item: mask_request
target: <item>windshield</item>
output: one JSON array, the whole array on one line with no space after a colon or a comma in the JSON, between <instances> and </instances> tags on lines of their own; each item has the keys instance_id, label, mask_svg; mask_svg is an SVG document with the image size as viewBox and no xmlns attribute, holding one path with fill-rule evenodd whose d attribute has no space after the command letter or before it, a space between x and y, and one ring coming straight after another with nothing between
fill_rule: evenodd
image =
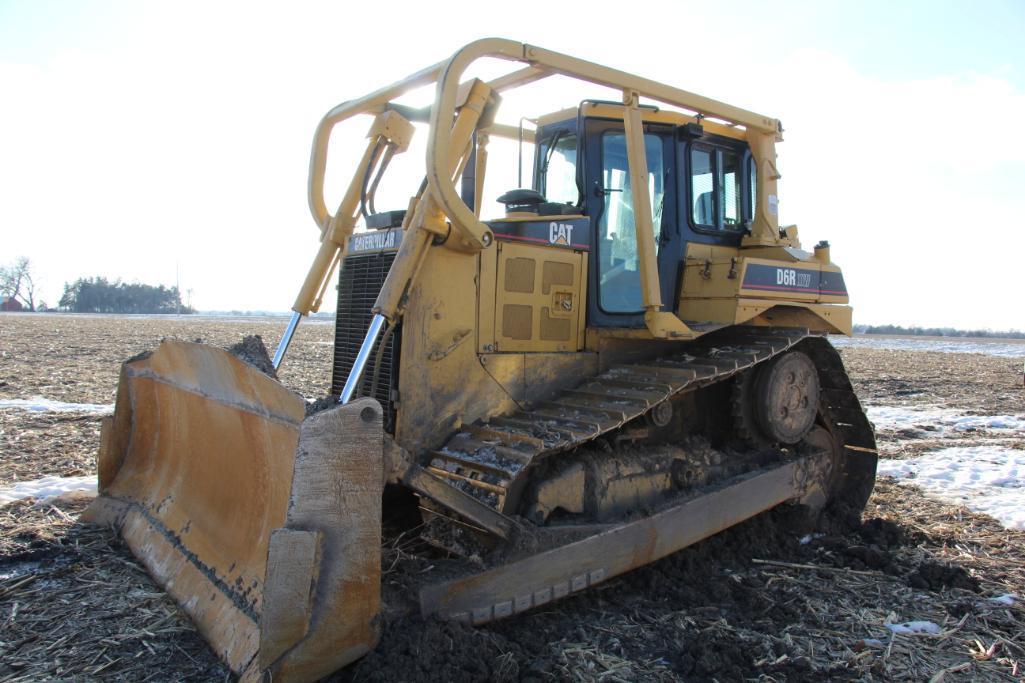
<instances>
[{"instance_id":1,"label":"windshield","mask_svg":"<svg viewBox=\"0 0 1025 683\"><path fill-rule=\"evenodd\" d=\"M549 202L554 202L575 205L579 204L579 193L576 182L577 136L560 131L542 143L539 148L539 189Z\"/></svg>"}]
</instances>

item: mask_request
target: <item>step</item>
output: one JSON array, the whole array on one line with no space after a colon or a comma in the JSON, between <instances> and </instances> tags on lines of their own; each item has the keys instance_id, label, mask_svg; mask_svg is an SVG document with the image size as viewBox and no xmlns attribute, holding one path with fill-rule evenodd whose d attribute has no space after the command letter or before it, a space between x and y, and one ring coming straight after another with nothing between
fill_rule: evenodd
<instances>
[{"instance_id":1,"label":"step","mask_svg":"<svg viewBox=\"0 0 1025 683\"><path fill-rule=\"evenodd\" d=\"M621 411L612 411L594 408L583 405L575 405L571 402L561 401L541 403L534 412L544 415L549 414L563 419L578 420L595 424L600 432L604 432L616 427L624 421L626 415Z\"/></svg>"},{"instance_id":2,"label":"step","mask_svg":"<svg viewBox=\"0 0 1025 683\"><path fill-rule=\"evenodd\" d=\"M584 431L565 426L552 426L553 419L547 417L545 428L547 433L559 435L559 440L555 445L574 443L591 437L595 433L591 429ZM532 434L538 427L537 421L529 419L523 419L511 416L502 416L489 419L488 424L498 428L523 430ZM543 419L538 416L538 420Z\"/></svg>"},{"instance_id":3,"label":"step","mask_svg":"<svg viewBox=\"0 0 1025 683\"><path fill-rule=\"evenodd\" d=\"M523 464L529 463L535 450L527 452L502 444L474 439L468 434L461 433L449 439L441 451L445 453L459 455L464 452L470 459L475 460L479 457L496 457Z\"/></svg>"}]
</instances>

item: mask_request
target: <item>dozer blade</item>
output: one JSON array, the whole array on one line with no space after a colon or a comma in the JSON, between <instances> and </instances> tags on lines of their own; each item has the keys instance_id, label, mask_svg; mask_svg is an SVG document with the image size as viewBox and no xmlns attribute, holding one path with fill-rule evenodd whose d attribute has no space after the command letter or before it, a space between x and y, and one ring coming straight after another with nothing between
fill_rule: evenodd
<instances>
[{"instance_id":1,"label":"dozer blade","mask_svg":"<svg viewBox=\"0 0 1025 683\"><path fill-rule=\"evenodd\" d=\"M304 418L304 401L273 379L221 349L201 344L167 341L150 354L127 361L122 368L114 416L104 420L98 464L100 497L86 512L86 520L113 524L151 575L180 603L218 654L242 679L315 680L360 657L377 643L380 596L380 532L383 459L381 407L371 399L362 399Z\"/></svg>"}]
</instances>

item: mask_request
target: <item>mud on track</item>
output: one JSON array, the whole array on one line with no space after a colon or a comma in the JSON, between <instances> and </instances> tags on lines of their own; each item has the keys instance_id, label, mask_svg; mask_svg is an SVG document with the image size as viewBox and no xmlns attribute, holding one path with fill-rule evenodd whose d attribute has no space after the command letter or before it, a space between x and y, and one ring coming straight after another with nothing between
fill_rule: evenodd
<instances>
[{"instance_id":1,"label":"mud on track","mask_svg":"<svg viewBox=\"0 0 1025 683\"><path fill-rule=\"evenodd\" d=\"M768 517L758 518L664 560L545 609L479 629L395 616L378 650L333 678L339 680L796 680L1016 680L1023 676L1025 619L1020 603L1007 607L988 598L1011 592L1025 597L1025 534L1007 531L988 518L928 500L910 488L881 481L859 531L802 544ZM27 500L0 508L0 681L62 678L139 680L224 679L227 670L211 655L191 625L108 530L76 523L85 502L59 499L38 506ZM218 320L55 316L4 316L0 318L0 399L40 397L78 403L112 403L120 361L172 337L230 346L247 334L259 334L273 350L286 321L241 323ZM984 414L1016 414L1024 409L1018 362L986 356L851 348L842 352L860 396L871 405L940 406ZM93 472L100 418L90 415L36 413L4 408L0 413L0 486L49 474L72 475ZM285 385L309 397L322 396L329 387L331 325L303 325L280 375ZM880 433L883 456L903 457L923 449L921 434ZM929 620L942 628L937 636L892 636L885 621ZM980 435L959 433L935 438L970 441Z\"/></svg>"}]
</instances>

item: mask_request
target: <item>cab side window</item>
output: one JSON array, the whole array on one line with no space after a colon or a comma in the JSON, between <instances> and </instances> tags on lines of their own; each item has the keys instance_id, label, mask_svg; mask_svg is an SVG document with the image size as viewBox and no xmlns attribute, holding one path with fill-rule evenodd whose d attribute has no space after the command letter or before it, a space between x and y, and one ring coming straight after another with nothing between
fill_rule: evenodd
<instances>
[{"instance_id":1,"label":"cab side window","mask_svg":"<svg viewBox=\"0 0 1025 683\"><path fill-rule=\"evenodd\" d=\"M749 157L749 214L753 219L755 215L757 206L757 165L753 157Z\"/></svg>"},{"instance_id":2,"label":"cab side window","mask_svg":"<svg viewBox=\"0 0 1025 683\"><path fill-rule=\"evenodd\" d=\"M693 205L693 217L694 223L701 226L714 227L716 222L714 195L713 155L711 151L694 147L691 152L691 194Z\"/></svg>"},{"instance_id":3,"label":"cab side window","mask_svg":"<svg viewBox=\"0 0 1025 683\"><path fill-rule=\"evenodd\" d=\"M540 180L539 186L547 201L567 204L576 206L581 202L576 179L577 157L577 137L573 134L564 134L560 132L550 139L541 144L539 158L541 163L538 172Z\"/></svg>"},{"instance_id":4,"label":"cab side window","mask_svg":"<svg viewBox=\"0 0 1025 683\"><path fill-rule=\"evenodd\" d=\"M721 181L719 190L722 209L722 224L727 230L742 223L742 213L741 202L742 194L740 160L738 155L732 152L719 151L722 170Z\"/></svg>"},{"instance_id":5,"label":"cab side window","mask_svg":"<svg viewBox=\"0 0 1025 683\"><path fill-rule=\"evenodd\" d=\"M690 155L690 198L692 209L691 219L696 227L716 231L736 231L742 229L744 221L743 198L745 194L743 190L744 175L740 155L735 151L692 144Z\"/></svg>"}]
</instances>

